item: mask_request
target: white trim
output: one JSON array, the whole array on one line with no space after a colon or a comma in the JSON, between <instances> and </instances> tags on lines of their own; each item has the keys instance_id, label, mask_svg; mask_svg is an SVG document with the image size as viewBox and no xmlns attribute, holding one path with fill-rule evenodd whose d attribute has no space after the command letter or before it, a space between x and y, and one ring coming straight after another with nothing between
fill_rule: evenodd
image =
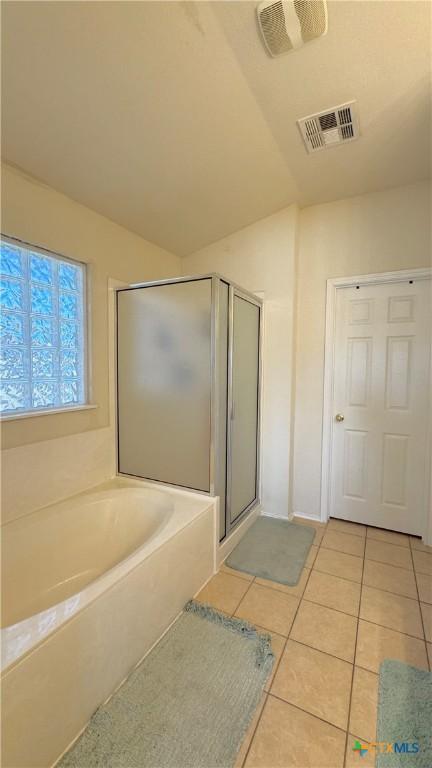
<instances>
[{"instance_id":1,"label":"white trim","mask_svg":"<svg viewBox=\"0 0 432 768\"><path fill-rule=\"evenodd\" d=\"M425 494L427 511L425 533L423 537L423 542L427 545L432 547L432 425L432 403L430 400L429 405L429 410L427 416L427 423L429 426L426 451L425 471L426 479L426 485ZM432 348L431 348L429 381L432 382Z\"/></svg>"},{"instance_id":2,"label":"white trim","mask_svg":"<svg viewBox=\"0 0 432 768\"><path fill-rule=\"evenodd\" d=\"M98 404L82 404L75 406L69 406L57 408L36 410L16 413L12 412L12 413L5 412L0 415L0 422L31 418L40 416L44 416L52 414L60 414L68 412L73 412L87 410L92 410L98 408Z\"/></svg>"},{"instance_id":3,"label":"white trim","mask_svg":"<svg viewBox=\"0 0 432 768\"><path fill-rule=\"evenodd\" d=\"M0 239L3 241L8 242L13 246L34 252L39 252L43 255L48 256L57 260L78 265L82 267L86 267L88 263L71 256L66 256L56 251L51 250L43 246L29 242L8 234L0 233Z\"/></svg>"},{"instance_id":4,"label":"white trim","mask_svg":"<svg viewBox=\"0 0 432 768\"><path fill-rule=\"evenodd\" d=\"M259 367L260 383L259 414L258 427L259 432L258 461L257 469L258 473L258 496L261 506L263 505L263 458L264 454L263 447L263 427L264 405L265 377L264 354L266 347L266 334L267 312L268 310L266 298L266 292L261 290L254 290L250 292L255 295L261 303L260 320L261 337L260 340L260 369Z\"/></svg>"},{"instance_id":5,"label":"white trim","mask_svg":"<svg viewBox=\"0 0 432 768\"><path fill-rule=\"evenodd\" d=\"M329 514L331 467L331 452L333 427L334 369L334 357L337 290L358 285L367 285L404 282L409 279L422 280L432 280L432 268L420 268L411 270L402 270L389 272L327 279L325 331L324 389L323 408L321 487L320 522L327 522ZM425 471L426 493L425 497L428 501L429 515L432 518L432 499L430 498L432 491L429 487L428 472ZM427 524L424 533L424 538L432 544L432 519ZM428 420L429 427L428 438L428 445L431 446L431 437L430 420Z\"/></svg>"},{"instance_id":6,"label":"white trim","mask_svg":"<svg viewBox=\"0 0 432 768\"><path fill-rule=\"evenodd\" d=\"M320 518L315 515L308 514L302 512L294 511L292 520L299 518L318 523L322 522Z\"/></svg>"},{"instance_id":7,"label":"white trim","mask_svg":"<svg viewBox=\"0 0 432 768\"><path fill-rule=\"evenodd\" d=\"M339 288L344 287L351 287L357 285L361 285L404 282L409 279L422 280L432 279L432 268L417 268L412 270L400 270L391 272L379 273L374 273L365 275L336 278L331 278L327 280L327 290L331 287Z\"/></svg>"}]
</instances>

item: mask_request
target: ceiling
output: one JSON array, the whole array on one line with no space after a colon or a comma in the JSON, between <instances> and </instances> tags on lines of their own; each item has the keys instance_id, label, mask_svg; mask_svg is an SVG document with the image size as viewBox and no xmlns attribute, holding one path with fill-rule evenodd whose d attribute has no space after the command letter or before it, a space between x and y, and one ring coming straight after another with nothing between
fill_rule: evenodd
<instances>
[{"instance_id":1,"label":"ceiling","mask_svg":"<svg viewBox=\"0 0 432 768\"><path fill-rule=\"evenodd\" d=\"M174 253L186 255L296 201L303 206L426 179L430 170L430 2L330 0L328 35L275 60L267 55L258 36L254 2L21 2L9 0L2 3L3 116L2 121L3 157L49 185ZM358 100L361 140L308 156L296 125L298 118L354 99Z\"/></svg>"}]
</instances>

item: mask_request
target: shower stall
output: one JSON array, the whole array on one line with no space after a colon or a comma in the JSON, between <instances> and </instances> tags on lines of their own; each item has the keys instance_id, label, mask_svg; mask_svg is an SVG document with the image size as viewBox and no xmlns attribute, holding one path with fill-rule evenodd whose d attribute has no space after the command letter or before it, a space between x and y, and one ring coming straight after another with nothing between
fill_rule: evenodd
<instances>
[{"instance_id":1,"label":"shower stall","mask_svg":"<svg viewBox=\"0 0 432 768\"><path fill-rule=\"evenodd\" d=\"M134 285L117 291L117 457L119 473L216 495L220 497L220 518L219 535L221 542L259 502L259 454L262 306L258 298L216 273Z\"/></svg>"}]
</instances>

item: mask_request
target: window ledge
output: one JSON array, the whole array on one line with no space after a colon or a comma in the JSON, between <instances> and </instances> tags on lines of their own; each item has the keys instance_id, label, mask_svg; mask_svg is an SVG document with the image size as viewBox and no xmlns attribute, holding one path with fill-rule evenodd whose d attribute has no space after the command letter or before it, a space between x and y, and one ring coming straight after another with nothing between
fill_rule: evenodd
<instances>
[{"instance_id":1,"label":"window ledge","mask_svg":"<svg viewBox=\"0 0 432 768\"><path fill-rule=\"evenodd\" d=\"M92 410L98 408L98 405L94 404L83 404L81 405L51 409L43 409L19 413L6 413L0 414L0 422L38 417L54 414L60 414L88 410Z\"/></svg>"}]
</instances>

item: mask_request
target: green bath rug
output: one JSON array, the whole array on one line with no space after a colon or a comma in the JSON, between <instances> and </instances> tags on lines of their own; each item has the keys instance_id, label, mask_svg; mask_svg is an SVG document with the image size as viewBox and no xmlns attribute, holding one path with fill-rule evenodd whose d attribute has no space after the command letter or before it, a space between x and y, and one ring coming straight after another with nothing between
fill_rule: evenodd
<instances>
[{"instance_id":1,"label":"green bath rug","mask_svg":"<svg viewBox=\"0 0 432 768\"><path fill-rule=\"evenodd\" d=\"M270 637L259 633L245 622L225 616L209 607L190 601L185 611L158 644L107 703L97 710L83 734L58 765L64 768L225 768L233 767L238 750L260 700L273 664Z\"/></svg>"},{"instance_id":2,"label":"green bath rug","mask_svg":"<svg viewBox=\"0 0 432 768\"><path fill-rule=\"evenodd\" d=\"M254 523L227 559L226 563L231 568L290 586L295 586L298 582L304 565L315 535L314 527L294 523L276 518L261 516Z\"/></svg>"},{"instance_id":3,"label":"green bath rug","mask_svg":"<svg viewBox=\"0 0 432 768\"><path fill-rule=\"evenodd\" d=\"M379 679L379 692L376 761L377 768L431 768L432 764L432 673L427 671L410 666L399 661L387 659L381 663ZM391 751L382 752L381 742L390 745Z\"/></svg>"}]
</instances>

